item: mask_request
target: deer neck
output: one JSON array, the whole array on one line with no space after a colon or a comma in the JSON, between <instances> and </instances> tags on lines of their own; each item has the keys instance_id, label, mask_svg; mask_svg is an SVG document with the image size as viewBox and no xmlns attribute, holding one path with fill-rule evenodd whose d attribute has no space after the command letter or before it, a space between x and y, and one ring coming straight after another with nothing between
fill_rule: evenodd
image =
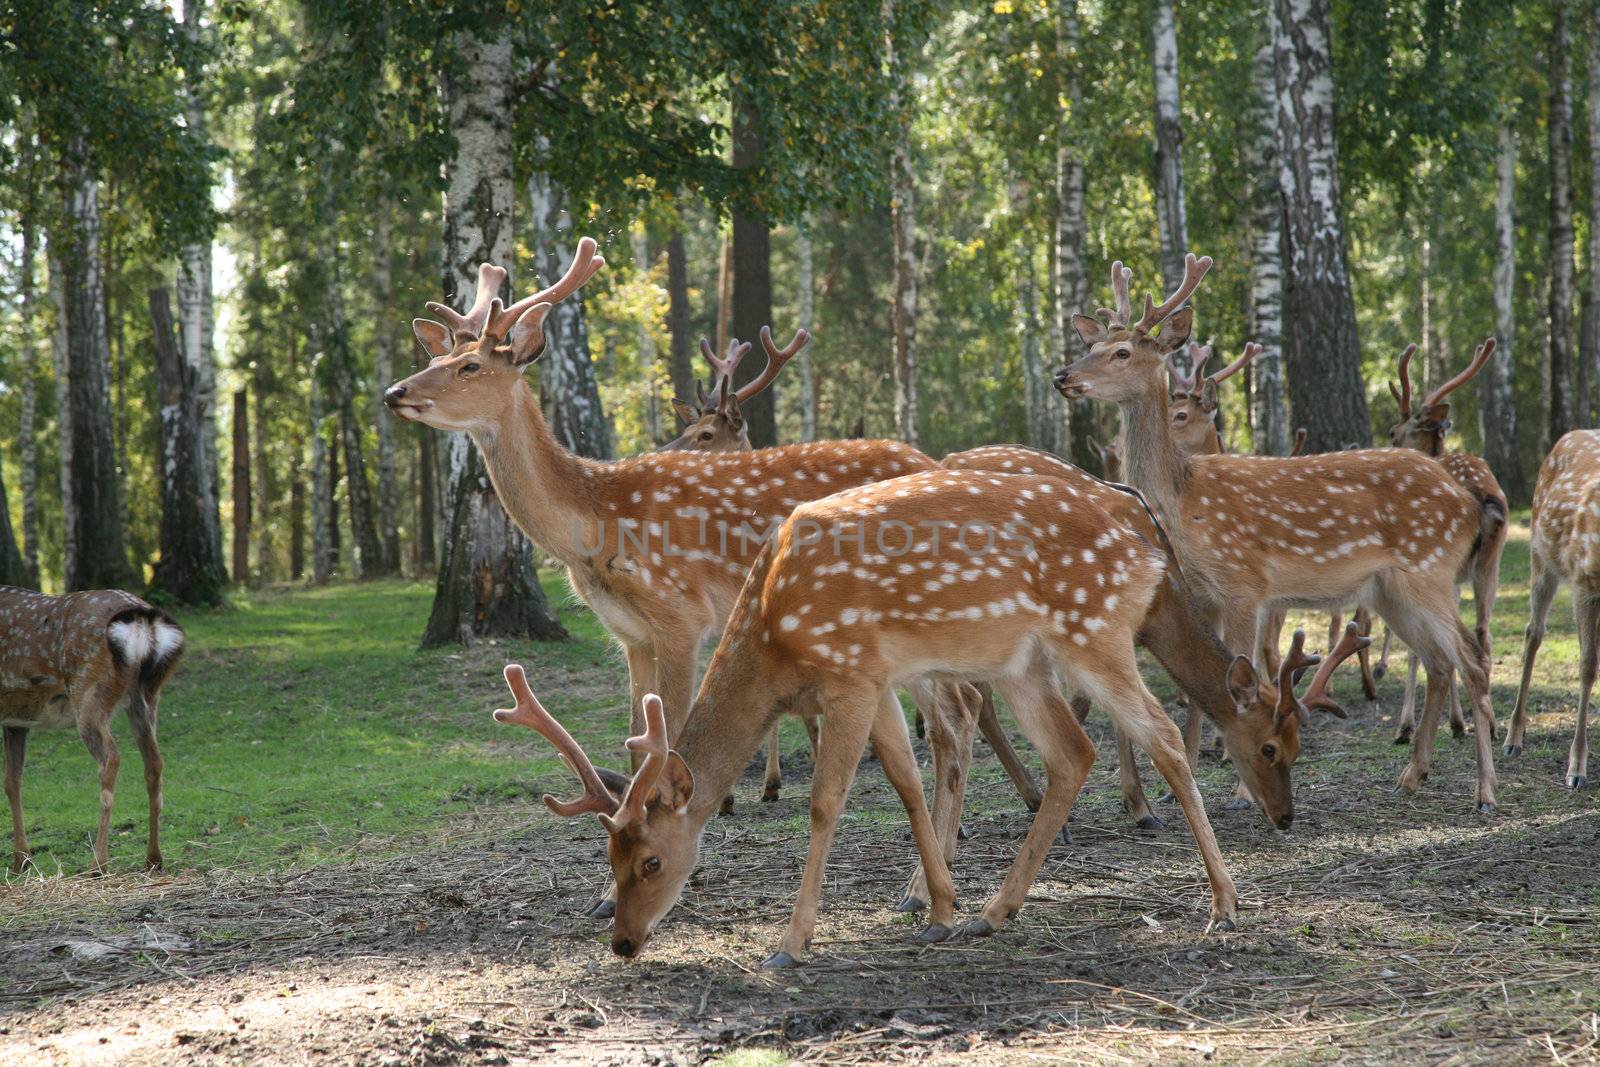
<instances>
[{"instance_id":1,"label":"deer neck","mask_svg":"<svg viewBox=\"0 0 1600 1067\"><path fill-rule=\"evenodd\" d=\"M1211 627L1201 616L1179 578L1169 569L1166 580L1159 586L1140 634L1140 640L1194 704L1226 734L1237 720L1233 698L1227 689L1226 678L1232 659Z\"/></svg>"},{"instance_id":2,"label":"deer neck","mask_svg":"<svg viewBox=\"0 0 1600 1067\"><path fill-rule=\"evenodd\" d=\"M1119 403L1122 427L1119 442L1124 481L1142 491L1167 525L1170 536L1178 533L1179 505L1186 476L1186 460L1172 438L1167 395L1156 372L1152 370L1141 394Z\"/></svg>"},{"instance_id":3,"label":"deer neck","mask_svg":"<svg viewBox=\"0 0 1600 1067\"><path fill-rule=\"evenodd\" d=\"M596 508L592 490L595 475L603 465L574 455L562 447L551 432L531 389L525 381L517 383L508 415L489 427L470 433L481 452L493 486L504 509L535 544L570 567L583 563L580 540L593 523L603 522Z\"/></svg>"}]
</instances>

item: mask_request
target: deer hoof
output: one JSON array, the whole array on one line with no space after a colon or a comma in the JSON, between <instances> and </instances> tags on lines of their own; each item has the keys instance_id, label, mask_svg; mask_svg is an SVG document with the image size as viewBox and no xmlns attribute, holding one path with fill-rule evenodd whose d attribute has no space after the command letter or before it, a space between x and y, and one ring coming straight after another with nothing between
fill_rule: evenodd
<instances>
[{"instance_id":1,"label":"deer hoof","mask_svg":"<svg viewBox=\"0 0 1600 1067\"><path fill-rule=\"evenodd\" d=\"M606 898L602 898L587 909L584 914L588 918L600 920L612 918L615 910L615 904L613 900Z\"/></svg>"},{"instance_id":2,"label":"deer hoof","mask_svg":"<svg viewBox=\"0 0 1600 1067\"><path fill-rule=\"evenodd\" d=\"M1397 732L1393 740L1394 745L1405 745L1410 743L1412 739L1412 727L1409 725L1403 725Z\"/></svg>"},{"instance_id":3,"label":"deer hoof","mask_svg":"<svg viewBox=\"0 0 1600 1067\"><path fill-rule=\"evenodd\" d=\"M1223 916L1218 918L1214 918L1208 925L1207 932L1234 932L1237 928L1233 919L1227 916Z\"/></svg>"},{"instance_id":4,"label":"deer hoof","mask_svg":"<svg viewBox=\"0 0 1600 1067\"><path fill-rule=\"evenodd\" d=\"M1222 808L1228 811L1245 811L1250 809L1252 805L1251 801L1242 797L1232 797L1223 803Z\"/></svg>"},{"instance_id":5,"label":"deer hoof","mask_svg":"<svg viewBox=\"0 0 1600 1067\"><path fill-rule=\"evenodd\" d=\"M145 865L145 870L153 872L160 871L163 867L163 858L158 854L147 857Z\"/></svg>"},{"instance_id":6,"label":"deer hoof","mask_svg":"<svg viewBox=\"0 0 1600 1067\"><path fill-rule=\"evenodd\" d=\"M1493 815L1496 810L1496 804L1492 802L1479 802L1476 806L1477 813L1481 815Z\"/></svg>"},{"instance_id":7,"label":"deer hoof","mask_svg":"<svg viewBox=\"0 0 1600 1067\"><path fill-rule=\"evenodd\" d=\"M1073 840L1070 826L1063 825L1056 836L1056 843L1062 845L1073 845Z\"/></svg>"},{"instance_id":8,"label":"deer hoof","mask_svg":"<svg viewBox=\"0 0 1600 1067\"><path fill-rule=\"evenodd\" d=\"M732 815L735 809L735 798L731 794L726 797L722 801L718 812L723 815Z\"/></svg>"},{"instance_id":9,"label":"deer hoof","mask_svg":"<svg viewBox=\"0 0 1600 1067\"><path fill-rule=\"evenodd\" d=\"M779 951L768 957L761 965L761 969L768 971L795 968L798 964L796 958L786 951Z\"/></svg>"},{"instance_id":10,"label":"deer hoof","mask_svg":"<svg viewBox=\"0 0 1600 1067\"><path fill-rule=\"evenodd\" d=\"M1512 743L1508 742L1504 747L1503 754L1508 757L1516 757L1522 754L1523 748L1521 744Z\"/></svg>"},{"instance_id":11,"label":"deer hoof","mask_svg":"<svg viewBox=\"0 0 1600 1067\"><path fill-rule=\"evenodd\" d=\"M970 921L962 926L957 935L962 938L978 938L990 936L997 932L997 927L985 918L980 917Z\"/></svg>"},{"instance_id":12,"label":"deer hoof","mask_svg":"<svg viewBox=\"0 0 1600 1067\"><path fill-rule=\"evenodd\" d=\"M1387 673L1387 664L1379 663L1373 667L1372 673L1374 680L1381 680Z\"/></svg>"},{"instance_id":13,"label":"deer hoof","mask_svg":"<svg viewBox=\"0 0 1600 1067\"><path fill-rule=\"evenodd\" d=\"M963 841L968 839L969 835L964 823L958 823L957 835L957 839Z\"/></svg>"},{"instance_id":14,"label":"deer hoof","mask_svg":"<svg viewBox=\"0 0 1600 1067\"><path fill-rule=\"evenodd\" d=\"M1032 796L1024 798L1025 806L1030 813L1037 813L1042 804L1042 796Z\"/></svg>"},{"instance_id":15,"label":"deer hoof","mask_svg":"<svg viewBox=\"0 0 1600 1067\"><path fill-rule=\"evenodd\" d=\"M927 901L920 897L908 894L902 898L895 908L896 913L913 913L927 909Z\"/></svg>"},{"instance_id":16,"label":"deer hoof","mask_svg":"<svg viewBox=\"0 0 1600 1067\"><path fill-rule=\"evenodd\" d=\"M1152 813L1144 816L1137 820L1136 827L1142 830L1155 831L1164 830L1165 826L1164 821Z\"/></svg>"},{"instance_id":17,"label":"deer hoof","mask_svg":"<svg viewBox=\"0 0 1600 1067\"><path fill-rule=\"evenodd\" d=\"M951 935L950 927L942 923L930 923L917 933L914 939L916 943L927 944L937 943L947 940Z\"/></svg>"},{"instance_id":18,"label":"deer hoof","mask_svg":"<svg viewBox=\"0 0 1600 1067\"><path fill-rule=\"evenodd\" d=\"M1464 723L1452 721L1450 725L1453 738L1459 741L1465 738L1467 731Z\"/></svg>"},{"instance_id":19,"label":"deer hoof","mask_svg":"<svg viewBox=\"0 0 1600 1067\"><path fill-rule=\"evenodd\" d=\"M1568 787L1575 790L1584 788L1586 785L1586 775L1568 775L1567 782Z\"/></svg>"},{"instance_id":20,"label":"deer hoof","mask_svg":"<svg viewBox=\"0 0 1600 1067\"><path fill-rule=\"evenodd\" d=\"M773 784L765 787L760 800L765 803L771 803L780 800L780 786Z\"/></svg>"}]
</instances>

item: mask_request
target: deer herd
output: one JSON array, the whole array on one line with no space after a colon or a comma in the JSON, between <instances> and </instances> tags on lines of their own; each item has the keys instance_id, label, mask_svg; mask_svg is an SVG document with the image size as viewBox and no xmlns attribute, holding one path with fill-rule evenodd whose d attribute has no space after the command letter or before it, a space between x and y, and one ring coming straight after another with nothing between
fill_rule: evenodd
<instances>
[{"instance_id":1,"label":"deer herd","mask_svg":"<svg viewBox=\"0 0 1600 1067\"><path fill-rule=\"evenodd\" d=\"M1398 787L1414 792L1428 776L1435 733L1447 704L1457 736L1467 732L1457 682L1465 687L1477 763L1474 805L1485 814L1496 807L1489 633L1509 515L1506 499L1482 458L1444 450L1452 393L1494 355L1490 338L1465 369L1412 404L1411 347L1400 357L1392 447L1300 455L1256 456L1228 454L1217 426L1218 387L1259 353L1254 343L1222 371L1206 374L1212 345L1195 346L1192 372L1172 366L1194 331L1193 297L1212 262L1189 254L1179 289L1135 313L1127 268L1112 265L1112 306L1072 320L1084 351L1055 374L1060 393L1117 406L1123 428L1116 444L1097 445L1106 481L1034 449L1000 444L934 459L901 442L840 439L753 450L742 410L811 339L804 329L781 349L763 327L764 371L743 387L734 376L751 343L701 348L715 375L693 402L673 400L685 430L660 450L609 463L577 457L558 444L523 373L545 352L544 317L604 266L586 237L564 278L507 306L505 270L485 263L467 312L436 304L412 325L431 362L382 397L395 416L472 437L501 502L623 648L629 673L630 774L598 767L535 695L521 666L504 668L515 706L494 715L545 736L584 787L577 800L543 799L558 816L596 814L607 835L611 888L590 914L612 918L611 947L635 957L690 880L709 819L732 808L733 786L766 738L765 800L779 795L777 720L791 714L806 722L813 753L810 847L789 924L767 966L793 966L811 943L835 830L868 742L909 818L918 860L900 907L928 911L918 941L991 934L1019 910L1096 757L1082 718L1098 706L1115 726L1124 807L1142 827L1159 827L1134 766L1133 749L1144 750L1189 823L1211 891L1210 927L1232 928L1239 900L1194 777L1203 721L1211 722L1239 779L1234 805L1253 805L1280 831L1294 823L1292 771L1316 714L1346 715L1328 693L1336 666L1357 656L1369 697L1395 637L1412 653L1398 739L1412 747ZM101 871L117 756L107 720L126 695L150 790L149 864L160 865L161 758L155 742L156 697L183 649L183 634L166 614L121 593L52 597L0 589L0 720L18 869L28 861L19 789L28 729L74 725L101 765L102 809L94 863ZM1600 431L1576 431L1559 440L1542 467L1531 511L1531 607L1519 694L1504 751L1521 752L1532 668L1558 584L1571 583L1581 648L1579 709L1566 783L1585 785L1587 716L1600 642ZM951 874L975 733L982 730L1034 815L998 891L959 929ZM1190 708L1182 733L1141 679L1134 649L1142 645L1169 674ZM1311 654L1301 631L1280 655L1279 630L1290 607L1332 612L1326 655ZM908 690L927 729L933 762L930 805L895 689ZM994 714L997 692L1045 766L1040 790ZM1387 624L1378 670L1367 663L1373 617ZM1476 626L1462 623L1458 587L1471 581ZM1428 669L1420 719L1413 700L1418 665ZM713 634L716 647L697 687L699 652Z\"/></svg>"}]
</instances>

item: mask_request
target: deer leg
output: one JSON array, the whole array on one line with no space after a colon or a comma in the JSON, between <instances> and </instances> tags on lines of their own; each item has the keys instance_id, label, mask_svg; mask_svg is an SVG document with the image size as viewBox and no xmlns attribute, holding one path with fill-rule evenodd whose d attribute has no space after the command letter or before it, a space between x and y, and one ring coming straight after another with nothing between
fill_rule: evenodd
<instances>
[{"instance_id":1,"label":"deer leg","mask_svg":"<svg viewBox=\"0 0 1600 1067\"><path fill-rule=\"evenodd\" d=\"M782 780L780 742L781 720L773 723L767 738L767 753L762 798L762 802L774 802L779 799Z\"/></svg>"},{"instance_id":2,"label":"deer leg","mask_svg":"<svg viewBox=\"0 0 1600 1067\"><path fill-rule=\"evenodd\" d=\"M96 698L100 695L97 687L80 706L78 718L79 735L99 767L100 803L98 828L94 846L94 871L98 874L106 874L108 867L108 840L115 785L120 763L119 751L110 731L107 719L100 715L84 715L87 706L97 710L105 705Z\"/></svg>"},{"instance_id":3,"label":"deer leg","mask_svg":"<svg viewBox=\"0 0 1600 1067\"><path fill-rule=\"evenodd\" d=\"M1380 680L1386 675L1388 668L1388 662L1393 634L1392 630L1386 627L1379 660L1373 669L1373 676L1375 680Z\"/></svg>"},{"instance_id":4,"label":"deer leg","mask_svg":"<svg viewBox=\"0 0 1600 1067\"><path fill-rule=\"evenodd\" d=\"M1362 648L1358 653L1362 684L1364 694L1369 701L1377 700L1378 694L1370 656L1370 646ZM1368 608L1363 606L1356 609L1355 616L1360 634L1370 637L1373 624L1372 614ZM1337 638L1330 643L1329 648L1337 646Z\"/></svg>"},{"instance_id":5,"label":"deer leg","mask_svg":"<svg viewBox=\"0 0 1600 1067\"><path fill-rule=\"evenodd\" d=\"M1588 752L1587 735L1587 721L1600 651L1597 647L1597 630L1600 626L1600 594L1582 590L1575 598L1574 610L1580 638L1580 697L1574 735L1570 748L1566 784L1574 790L1586 786L1586 773Z\"/></svg>"},{"instance_id":6,"label":"deer leg","mask_svg":"<svg viewBox=\"0 0 1600 1067\"><path fill-rule=\"evenodd\" d=\"M1529 619L1526 627L1521 679L1516 703L1504 748L1505 755L1520 756L1524 743L1528 699L1532 675L1538 651L1542 643L1551 604L1559 587L1559 575L1555 569L1544 565L1538 554L1533 553L1531 560Z\"/></svg>"},{"instance_id":7,"label":"deer leg","mask_svg":"<svg viewBox=\"0 0 1600 1067\"><path fill-rule=\"evenodd\" d=\"M921 777L900 705L892 690L886 690L871 729L871 740L885 773L906 810L920 858L930 901L930 924L916 936L919 942L943 941L949 935L954 918L955 891L948 863L954 852L953 833L947 843L940 840L926 806ZM970 745L972 716L968 715L965 733ZM956 700L961 699L952 692L946 695Z\"/></svg>"},{"instance_id":8,"label":"deer leg","mask_svg":"<svg viewBox=\"0 0 1600 1067\"><path fill-rule=\"evenodd\" d=\"M1453 736L1458 740L1464 738L1466 734L1466 724L1462 709L1459 693L1454 672L1452 672L1449 681L1450 728Z\"/></svg>"},{"instance_id":9,"label":"deer leg","mask_svg":"<svg viewBox=\"0 0 1600 1067\"><path fill-rule=\"evenodd\" d=\"M1244 605L1229 605L1222 615L1222 623L1219 630L1225 649L1255 650L1259 659L1258 670L1265 670L1267 657L1263 653L1264 639L1270 639L1273 664L1272 677L1276 677L1277 666L1282 663L1278 653L1279 635L1287 617L1287 610L1277 607L1256 610ZM1233 795L1223 806L1225 810L1246 810L1255 802L1240 778L1236 777Z\"/></svg>"},{"instance_id":10,"label":"deer leg","mask_svg":"<svg viewBox=\"0 0 1600 1067\"><path fill-rule=\"evenodd\" d=\"M26 834L21 795L21 785L28 733L25 727L8 726L3 728L4 772L4 787L9 803L13 827L14 852L12 870L19 873L28 865L31 856Z\"/></svg>"},{"instance_id":11,"label":"deer leg","mask_svg":"<svg viewBox=\"0 0 1600 1067\"><path fill-rule=\"evenodd\" d=\"M993 689L986 683L979 683L977 687L981 701L977 723L978 727L1030 812L1037 812L1042 799L1042 795L1030 772L1017 753L998 718L993 699Z\"/></svg>"},{"instance_id":12,"label":"deer leg","mask_svg":"<svg viewBox=\"0 0 1600 1067\"><path fill-rule=\"evenodd\" d=\"M978 712L962 699L961 687L920 682L913 687L918 706L928 709L924 719L927 724L933 767L933 791L932 822L941 844L946 864L953 863L957 848L960 820L973 750L974 719ZM929 899L924 869L920 864L911 877L896 910L900 912L920 911ZM992 701L992 694L985 684L983 692Z\"/></svg>"},{"instance_id":13,"label":"deer leg","mask_svg":"<svg viewBox=\"0 0 1600 1067\"><path fill-rule=\"evenodd\" d=\"M1472 703L1478 776L1475 808L1482 814L1491 813L1496 806L1497 777L1494 762L1495 720L1491 701L1490 684L1491 664L1475 636L1456 615L1453 619L1456 630L1456 671L1465 683ZM1453 678L1447 677L1450 689L1454 690Z\"/></svg>"},{"instance_id":14,"label":"deer leg","mask_svg":"<svg viewBox=\"0 0 1600 1067\"><path fill-rule=\"evenodd\" d=\"M1397 730L1393 742L1398 745L1411 743L1415 727L1415 701L1418 672L1421 660L1415 652L1408 652L1408 674L1401 708L1398 715Z\"/></svg>"},{"instance_id":15,"label":"deer leg","mask_svg":"<svg viewBox=\"0 0 1600 1067\"><path fill-rule=\"evenodd\" d=\"M1133 818L1137 827L1146 830L1163 830L1166 824L1151 809L1138 772L1133 744L1120 729L1115 731L1119 778L1125 812ZM1192 706L1189 712L1191 718L1199 713Z\"/></svg>"},{"instance_id":16,"label":"deer leg","mask_svg":"<svg viewBox=\"0 0 1600 1067\"><path fill-rule=\"evenodd\" d=\"M163 805L162 782L164 762L157 743L157 720L159 692L146 692L136 684L129 699L128 714L133 734L143 762L149 807L149 824L146 863L147 870L159 870L163 864L160 846L160 816Z\"/></svg>"},{"instance_id":17,"label":"deer leg","mask_svg":"<svg viewBox=\"0 0 1600 1067\"><path fill-rule=\"evenodd\" d=\"M880 708L877 692L856 692L843 699L829 701L823 706L828 730L814 771L811 795L811 832L800 892L777 951L763 963L764 970L793 966L812 941L827 859L837 823Z\"/></svg>"},{"instance_id":18,"label":"deer leg","mask_svg":"<svg viewBox=\"0 0 1600 1067\"><path fill-rule=\"evenodd\" d=\"M999 683L1010 707L1029 738L1045 759L1046 783L1042 804L999 890L986 904L979 916L962 927L962 936L985 936L998 930L1025 903L1026 895L1084 783L1096 756L1093 744L1055 686L1051 671L1035 668L1025 681Z\"/></svg>"}]
</instances>

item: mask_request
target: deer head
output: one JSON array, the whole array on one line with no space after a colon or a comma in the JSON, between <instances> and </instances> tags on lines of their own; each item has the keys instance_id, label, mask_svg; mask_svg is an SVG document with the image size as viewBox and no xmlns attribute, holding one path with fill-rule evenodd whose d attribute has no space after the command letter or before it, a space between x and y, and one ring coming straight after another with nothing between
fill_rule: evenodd
<instances>
[{"instance_id":1,"label":"deer head","mask_svg":"<svg viewBox=\"0 0 1600 1067\"><path fill-rule=\"evenodd\" d=\"M413 321L414 334L432 358L428 367L384 391L385 402L397 416L445 430L468 431L491 425L511 398L526 369L542 355L545 347L544 320L555 303L573 294L604 265L592 238L582 238L566 275L553 285L504 308L497 295L507 276L504 269L488 263L481 265L475 303L464 315L438 303L428 303L427 308L446 322L420 318Z\"/></svg>"},{"instance_id":2,"label":"deer head","mask_svg":"<svg viewBox=\"0 0 1600 1067\"><path fill-rule=\"evenodd\" d=\"M1443 455L1445 435L1450 427L1450 405L1443 400L1446 396L1473 378L1491 357L1496 347L1496 338L1490 337L1477 347L1472 360L1464 370L1426 395L1414 411L1411 404L1411 384L1408 372L1409 364L1417 349L1415 344L1408 345L1399 359L1400 389L1391 382L1389 387L1399 406L1400 420L1391 428L1391 444L1416 449L1435 457Z\"/></svg>"},{"instance_id":3,"label":"deer head","mask_svg":"<svg viewBox=\"0 0 1600 1067\"><path fill-rule=\"evenodd\" d=\"M1087 442L1101 461L1104 479L1113 482L1119 482L1121 478L1121 463L1118 445L1114 441L1103 444L1094 437L1090 437Z\"/></svg>"},{"instance_id":4,"label":"deer head","mask_svg":"<svg viewBox=\"0 0 1600 1067\"><path fill-rule=\"evenodd\" d=\"M1261 350L1260 344L1247 343L1242 355L1231 364L1212 375L1204 375L1204 366L1213 353L1213 342L1194 347L1194 370L1187 376L1169 364L1169 413L1174 441L1183 452L1191 455L1221 451L1221 443L1216 430L1216 412L1218 408L1217 386L1249 364Z\"/></svg>"},{"instance_id":5,"label":"deer head","mask_svg":"<svg viewBox=\"0 0 1600 1067\"><path fill-rule=\"evenodd\" d=\"M611 944L614 952L625 957L634 957L648 940L656 924L676 902L697 862L702 825L694 825L687 812L694 789L694 778L681 756L669 747L664 708L659 696L647 694L643 699L646 733L627 739L625 747L644 756L632 778L595 767L582 748L542 706L529 688L523 668L508 664L504 672L517 706L493 712L496 721L530 727L550 741L584 786L584 796L567 803L546 795L543 800L554 813L567 817L594 812L608 835L608 855L617 889Z\"/></svg>"},{"instance_id":6,"label":"deer head","mask_svg":"<svg viewBox=\"0 0 1600 1067\"><path fill-rule=\"evenodd\" d=\"M1147 295L1143 315L1130 325L1132 310L1127 291L1132 272L1117 261L1112 268L1112 283L1116 307L1099 310L1096 316L1074 315L1073 324L1089 352L1055 374L1056 388L1069 398L1090 397L1119 403L1144 395L1168 364L1168 357L1188 342L1193 324L1193 309L1184 305L1212 265L1211 257L1196 257L1191 253L1186 256L1185 277L1178 290L1158 305Z\"/></svg>"},{"instance_id":7,"label":"deer head","mask_svg":"<svg viewBox=\"0 0 1600 1067\"><path fill-rule=\"evenodd\" d=\"M680 420L687 424L683 433L659 450L690 450L712 452L749 450L752 446L740 407L768 387L787 362L809 343L811 334L803 329L798 331L789 345L781 349L776 346L767 327L761 329L761 341L767 356L767 364L757 378L736 390L731 387L735 369L752 346L731 338L726 356L719 360L707 340L702 338L700 343L702 354L714 369L710 398L696 382L698 408L679 398L673 398L672 404Z\"/></svg>"}]
</instances>

